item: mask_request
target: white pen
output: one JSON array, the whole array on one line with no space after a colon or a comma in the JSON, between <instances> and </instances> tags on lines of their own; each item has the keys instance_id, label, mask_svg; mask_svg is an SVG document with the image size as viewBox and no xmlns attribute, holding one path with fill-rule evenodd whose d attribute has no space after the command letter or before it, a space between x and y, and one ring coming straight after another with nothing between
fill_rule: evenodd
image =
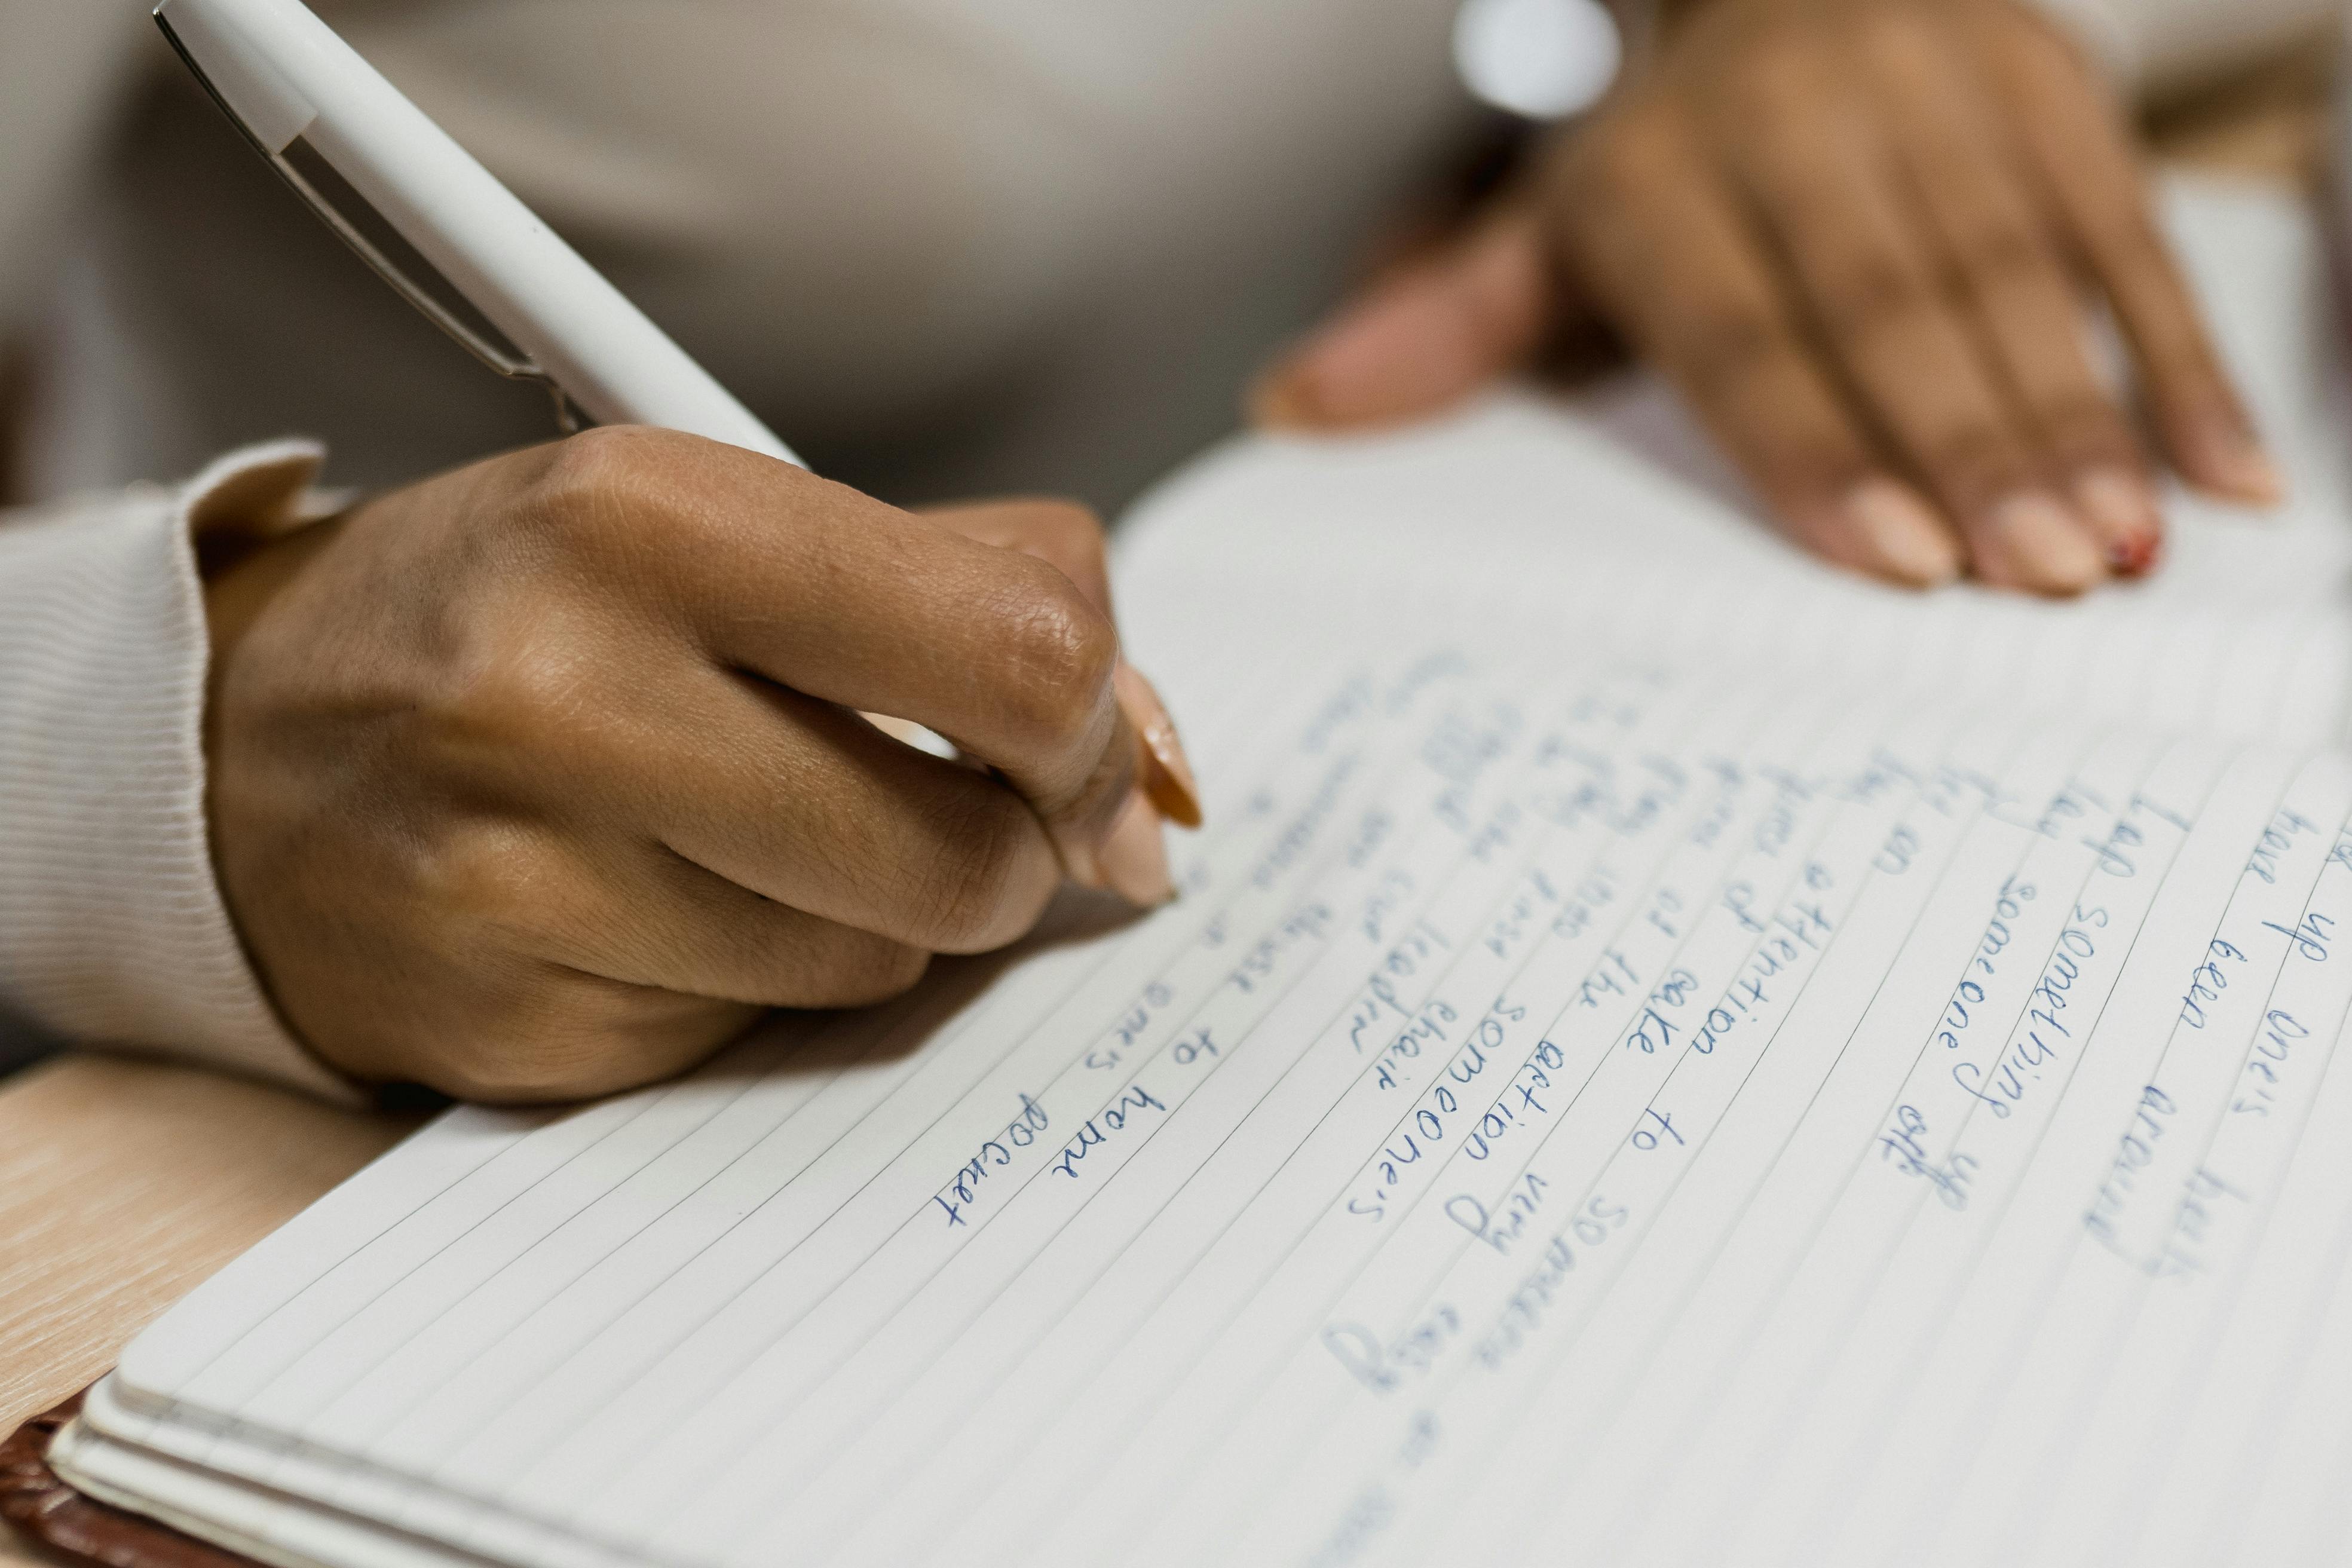
<instances>
[{"instance_id":1,"label":"white pen","mask_svg":"<svg viewBox=\"0 0 2352 1568\"><path fill-rule=\"evenodd\" d=\"M424 312L500 374L543 382L595 422L660 425L798 463L791 449L495 177L298 0L161 0L153 13L165 36L267 159L346 241ZM310 158L327 165L520 353L479 333L387 255L303 171Z\"/></svg>"},{"instance_id":2,"label":"white pen","mask_svg":"<svg viewBox=\"0 0 2352 1568\"><path fill-rule=\"evenodd\" d=\"M425 314L498 374L548 385L566 430L574 407L599 424L646 424L703 437L805 467L774 434L464 149L298 0L160 0L153 16L174 48L269 163L341 238ZM1161 816L1189 827L1201 820L1196 789L1170 721L1149 684L1122 659L1118 676L1119 705L1134 728L1142 762L1139 787ZM344 185L506 341L486 335L384 249L324 185ZM868 715L899 739L944 757L955 754L949 742L895 717Z\"/></svg>"}]
</instances>

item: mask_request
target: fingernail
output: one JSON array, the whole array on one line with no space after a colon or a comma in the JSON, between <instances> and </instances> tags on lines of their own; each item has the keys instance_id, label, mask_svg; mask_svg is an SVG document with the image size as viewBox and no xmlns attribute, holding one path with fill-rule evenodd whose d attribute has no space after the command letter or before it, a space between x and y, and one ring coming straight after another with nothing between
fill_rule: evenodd
<instances>
[{"instance_id":1,"label":"fingernail","mask_svg":"<svg viewBox=\"0 0 2352 1568\"><path fill-rule=\"evenodd\" d=\"M1855 486L1846 498L1845 511L1876 573L1909 585L1924 587L1945 584L1957 576L1962 565L1958 546L1951 532L1922 501L1901 483L1875 477Z\"/></svg>"},{"instance_id":2,"label":"fingernail","mask_svg":"<svg viewBox=\"0 0 2352 1568\"><path fill-rule=\"evenodd\" d=\"M1979 564L1988 577L2046 594L2071 595L2085 591L2107 575L2105 565L2085 526L2054 499L2040 492L2024 492L1997 504L1989 514Z\"/></svg>"},{"instance_id":3,"label":"fingernail","mask_svg":"<svg viewBox=\"0 0 2352 1568\"><path fill-rule=\"evenodd\" d=\"M2142 574L2154 565L2161 546L2162 524L2153 492L2142 478L2126 468L2095 468L2075 479L2074 496L2083 517L2104 549L2110 567L2127 575Z\"/></svg>"},{"instance_id":4,"label":"fingernail","mask_svg":"<svg viewBox=\"0 0 2352 1568\"><path fill-rule=\"evenodd\" d=\"M1276 431L1313 430L1319 423L1319 404L1311 393L1311 379L1293 356L1269 369L1253 383L1245 398L1245 410L1250 422L1260 428Z\"/></svg>"},{"instance_id":5,"label":"fingernail","mask_svg":"<svg viewBox=\"0 0 2352 1568\"><path fill-rule=\"evenodd\" d=\"M1132 793L1095 858L1097 869L1104 885L1139 908L1150 909L1168 902L1175 894L1162 836L1161 817L1158 810L1139 793Z\"/></svg>"},{"instance_id":6,"label":"fingernail","mask_svg":"<svg viewBox=\"0 0 2352 1568\"><path fill-rule=\"evenodd\" d=\"M1155 689L1141 673L1122 659L1115 670L1115 687L1120 705L1141 744L1138 780L1145 795L1164 818L1188 829L1199 827L1202 820L1196 781L1172 721Z\"/></svg>"},{"instance_id":7,"label":"fingernail","mask_svg":"<svg viewBox=\"0 0 2352 1568\"><path fill-rule=\"evenodd\" d=\"M2204 420L2195 427L2198 477L2231 498L2256 504L2274 505L2284 498L2284 484L2276 465L2259 441L2233 420L2216 417Z\"/></svg>"}]
</instances>

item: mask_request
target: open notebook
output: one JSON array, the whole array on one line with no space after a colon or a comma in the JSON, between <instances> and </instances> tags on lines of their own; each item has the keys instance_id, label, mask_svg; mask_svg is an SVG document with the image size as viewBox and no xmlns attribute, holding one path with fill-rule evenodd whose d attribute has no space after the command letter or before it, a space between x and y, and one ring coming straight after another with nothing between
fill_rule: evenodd
<instances>
[{"instance_id":1,"label":"open notebook","mask_svg":"<svg viewBox=\"0 0 2352 1568\"><path fill-rule=\"evenodd\" d=\"M2304 220L2272 198L2208 191L2175 212L2299 492L2294 510L2258 523L2187 507L2163 575L2073 606L1879 591L1800 561L1723 505L1669 404L1638 388L1574 413L1507 400L1436 429L1339 447L1243 442L1180 476L1132 520L1119 569L1129 643L1184 719L1208 793L1208 830L1180 844L1181 901L1123 927L1073 904L1014 955L945 965L914 997L870 1013L781 1022L686 1080L566 1112L450 1112L226 1270L137 1340L52 1456L74 1484L278 1564L596 1563L2284 1563L2341 1553L2352 1488L2352 559L2335 373L2315 326L2321 276Z\"/></svg>"}]
</instances>

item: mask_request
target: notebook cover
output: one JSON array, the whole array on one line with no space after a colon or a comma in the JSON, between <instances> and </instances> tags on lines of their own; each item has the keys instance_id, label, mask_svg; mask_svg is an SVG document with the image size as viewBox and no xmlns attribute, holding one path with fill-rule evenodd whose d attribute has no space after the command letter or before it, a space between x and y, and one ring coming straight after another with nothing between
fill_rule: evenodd
<instances>
[{"instance_id":1,"label":"notebook cover","mask_svg":"<svg viewBox=\"0 0 2352 1568\"><path fill-rule=\"evenodd\" d=\"M256 1568L250 1561L162 1524L85 1497L58 1477L46 1460L50 1440L81 1406L82 1395L79 1394L26 1422L0 1444L0 1516L35 1553L57 1563L108 1568Z\"/></svg>"}]
</instances>

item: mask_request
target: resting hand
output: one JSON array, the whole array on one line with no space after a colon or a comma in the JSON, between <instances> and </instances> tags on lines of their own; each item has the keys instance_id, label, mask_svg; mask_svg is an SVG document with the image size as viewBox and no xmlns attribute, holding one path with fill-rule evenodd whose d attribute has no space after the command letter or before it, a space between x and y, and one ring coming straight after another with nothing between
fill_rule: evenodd
<instances>
[{"instance_id":1,"label":"resting hand","mask_svg":"<svg viewBox=\"0 0 2352 1568\"><path fill-rule=\"evenodd\" d=\"M208 590L215 659L206 734L215 854L235 921L283 1016L321 1058L361 1079L419 1081L471 1099L540 1099L606 1092L680 1070L739 1031L761 1007L866 1004L912 985L933 953L990 950L1026 932L1066 876L1150 903L1170 892L1159 818L1138 787L1170 784L1138 731L1166 727L1155 698L1119 665L1094 524L1074 507L1016 501L922 519L739 449L660 431L610 428L493 459L383 497L237 563ZM988 770L938 759L888 737L861 710L928 725Z\"/></svg>"},{"instance_id":2,"label":"resting hand","mask_svg":"<svg viewBox=\"0 0 2352 1568\"><path fill-rule=\"evenodd\" d=\"M1335 428L1424 414L1528 362L1588 318L1612 327L1675 382L1789 531L1828 559L1901 583L1933 584L1966 568L1996 585L2067 594L2154 563L2161 531L2142 445L2087 355L2078 283L2087 280L2117 320L2161 447L2184 479L2224 498L2268 502L2278 489L2145 201L2128 134L2095 76L2043 19L2010 0L1696 0L1604 108L1553 142L1525 181L1459 236L1373 287L1261 383L1260 413L1273 422Z\"/></svg>"}]
</instances>

